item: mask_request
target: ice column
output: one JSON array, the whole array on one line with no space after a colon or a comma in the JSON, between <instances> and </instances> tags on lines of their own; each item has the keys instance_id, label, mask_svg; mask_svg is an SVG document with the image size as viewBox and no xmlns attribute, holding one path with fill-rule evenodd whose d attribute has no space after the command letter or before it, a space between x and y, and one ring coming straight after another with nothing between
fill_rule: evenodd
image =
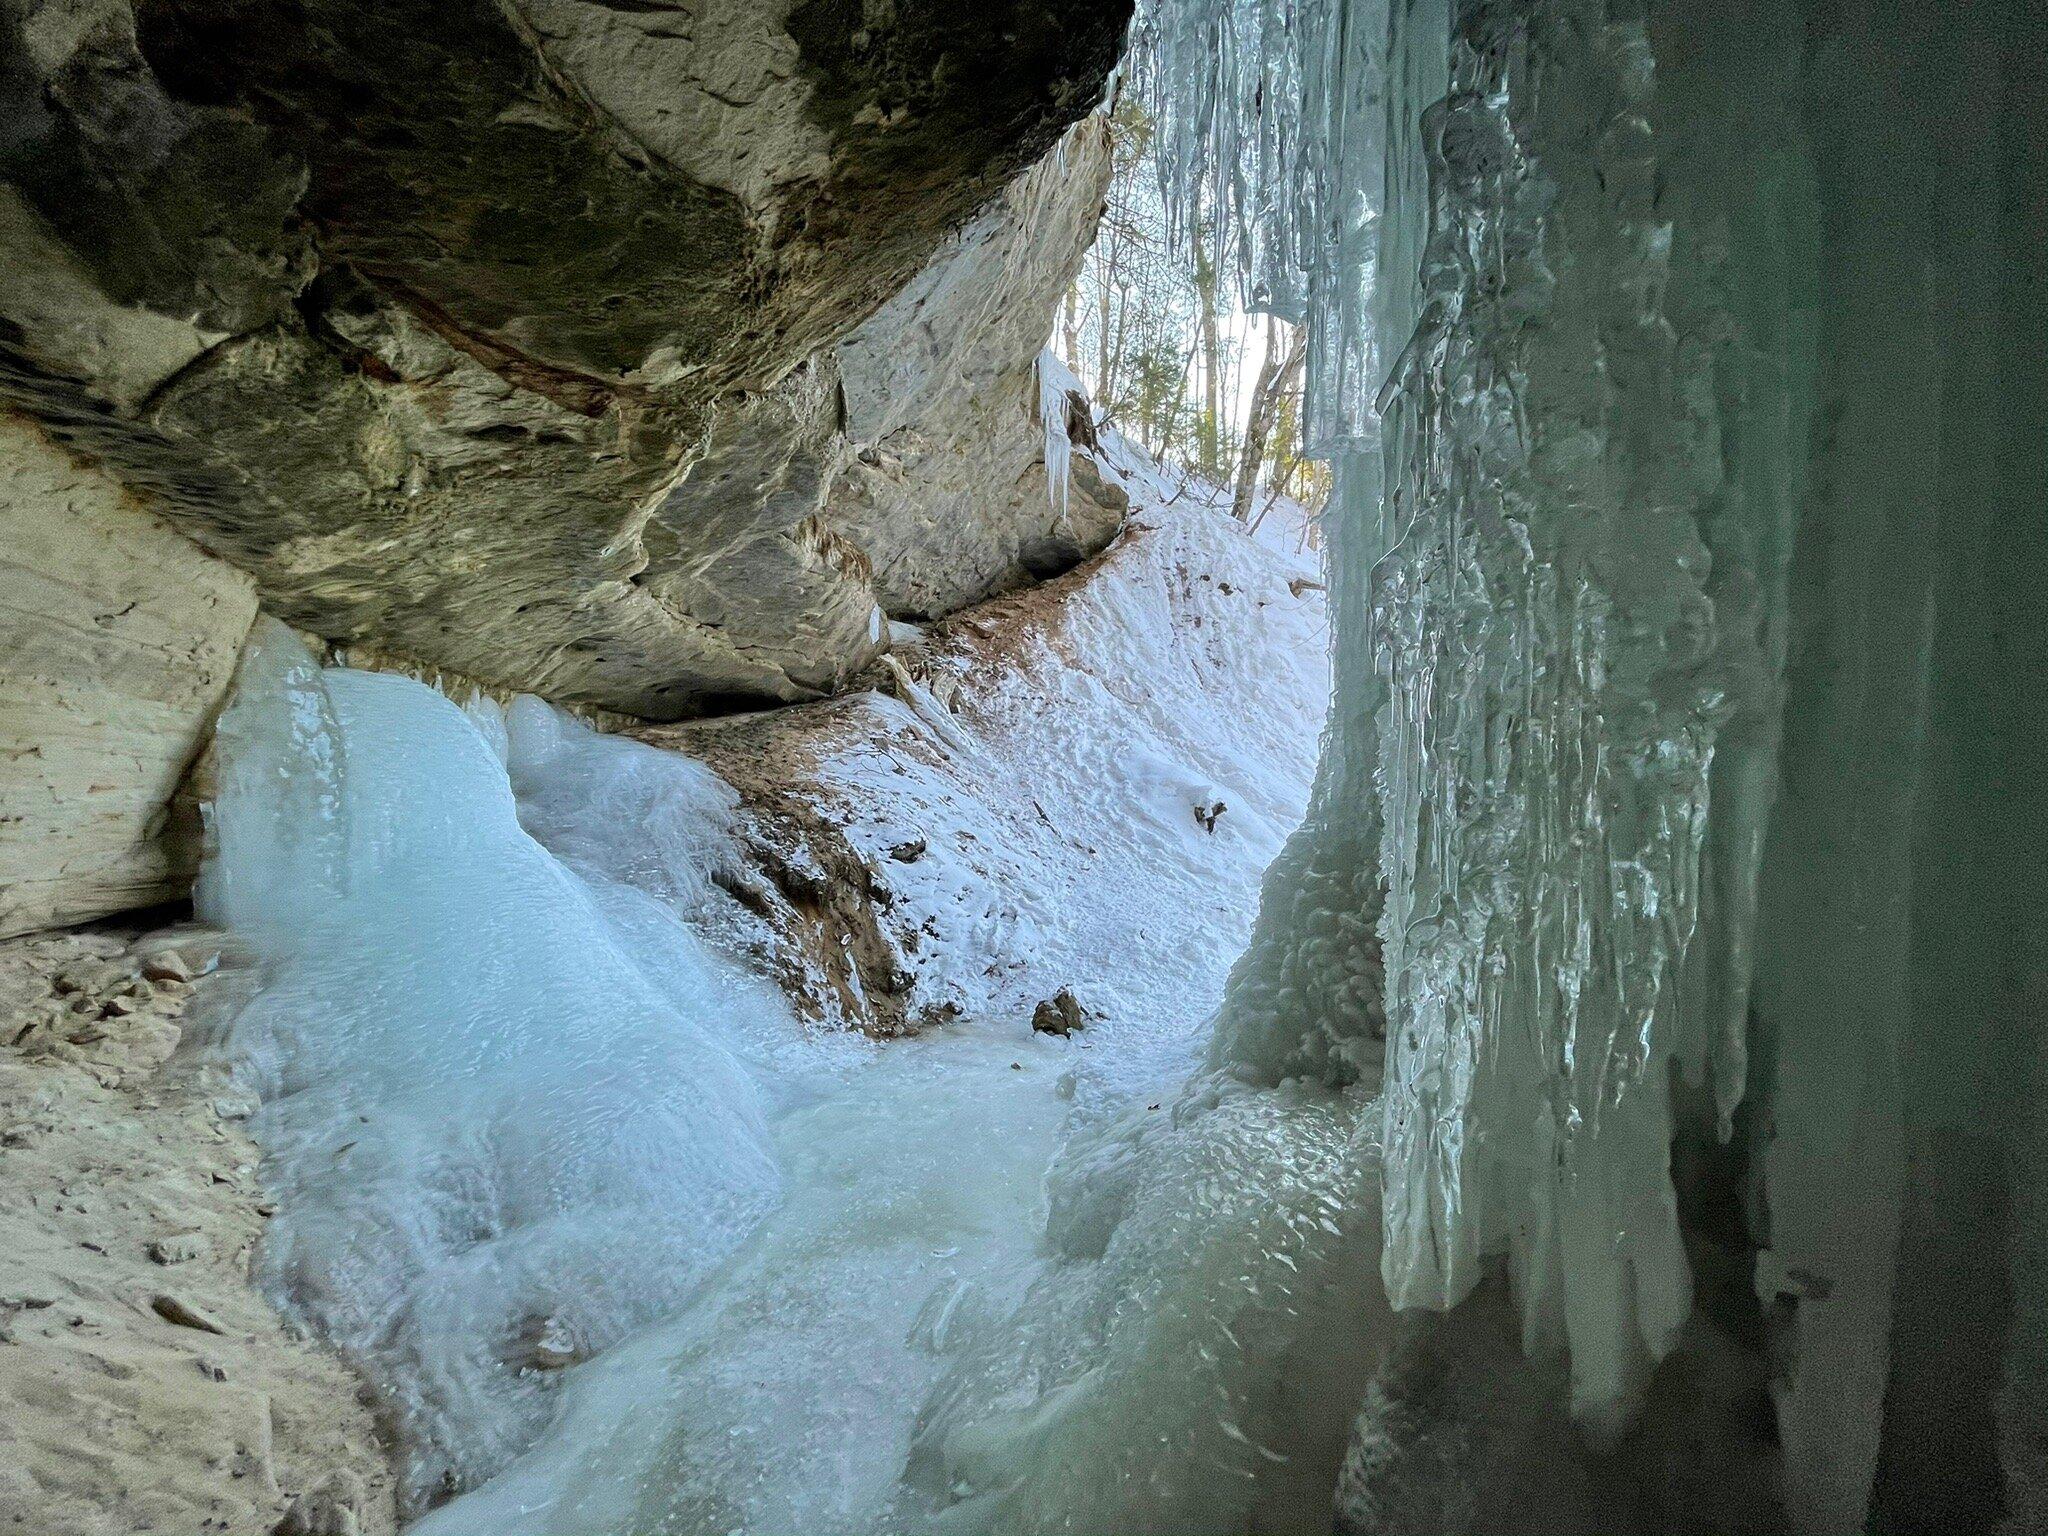
<instances>
[{"instance_id":1,"label":"ice column","mask_svg":"<svg viewBox=\"0 0 2048 1536\"><path fill-rule=\"evenodd\" d=\"M1334 534L1339 691L1311 821L1277 867L1218 1037L1218 1059L1264 1077L1370 1078L1376 1008L1357 918L1378 908L1363 862L1384 876L1385 1282L1400 1304L1452 1305L1496 1252L1509 1256L1530 1344L1568 1343L1581 1414L1616 1423L1692 1304L1668 1149L1734 1136L1721 1242L1752 1246L1764 1330L1773 1336L1790 1521L1811 1530L2048 1508L2037 1428L2043 1414L2041 1150L2041 883L2042 465L2043 57L2048 19L2016 0L1866 6L1465 0L1451 11L1401 0L1158 0L1142 24L1169 198L1240 267L1251 301L1309 318L1319 439L1341 462Z\"/></svg>"},{"instance_id":2,"label":"ice column","mask_svg":"<svg viewBox=\"0 0 2048 1536\"><path fill-rule=\"evenodd\" d=\"M1318 1034L1358 1035L1352 1004L1377 1014L1355 940L1305 947L1384 895L1385 1281L1397 1305L1447 1307L1470 1291L1489 1253L1509 1254L1531 1347L1570 1344L1580 1410L1614 1419L1688 1314L1691 1293L1668 1170L1672 1063L1719 1067L1722 1115L1739 1095L1746 978L1739 959L1755 891L1756 822L1733 816L1719 846L1708 839L1718 743L1739 727L1767 749L1773 685L1759 580L1716 570L1714 545L1749 538L1754 517L1723 475L1716 355L1673 327L1673 291L1702 312L1715 307L1712 285L1674 283L1672 228L1658 201L1657 75L1645 26L1587 4L1472 7L1243 4L1161 8L1148 22L1169 197L1185 210L1204 200L1255 301L1305 312L1312 327L1316 434L1342 464L1335 542L1340 691L1319 800L1277 883L1218 1044L1279 1072L1315 1065Z\"/></svg>"}]
</instances>

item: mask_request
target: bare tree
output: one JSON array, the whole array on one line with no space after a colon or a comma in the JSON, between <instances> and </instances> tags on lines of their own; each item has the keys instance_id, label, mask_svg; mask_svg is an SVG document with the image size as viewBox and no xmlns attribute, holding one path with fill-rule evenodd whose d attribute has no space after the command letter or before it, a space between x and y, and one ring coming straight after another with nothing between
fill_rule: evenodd
<instances>
[{"instance_id":1,"label":"bare tree","mask_svg":"<svg viewBox=\"0 0 2048 1536\"><path fill-rule=\"evenodd\" d=\"M1298 388L1306 357L1306 328L1286 325L1268 315L1264 352L1250 399L1237 466L1232 503L1232 514L1241 522L1249 522L1255 490L1268 445L1286 397ZM1283 356L1283 331L1286 344ZM1286 468L1291 472L1291 459Z\"/></svg>"},{"instance_id":2,"label":"bare tree","mask_svg":"<svg viewBox=\"0 0 2048 1536\"><path fill-rule=\"evenodd\" d=\"M1194 239L1194 280L1198 306L1198 332L1202 377L1203 403L1198 423L1196 448L1198 465L1205 475L1217 475L1222 461L1221 350L1217 311L1217 270L1209 254L1207 233L1198 226Z\"/></svg>"}]
</instances>

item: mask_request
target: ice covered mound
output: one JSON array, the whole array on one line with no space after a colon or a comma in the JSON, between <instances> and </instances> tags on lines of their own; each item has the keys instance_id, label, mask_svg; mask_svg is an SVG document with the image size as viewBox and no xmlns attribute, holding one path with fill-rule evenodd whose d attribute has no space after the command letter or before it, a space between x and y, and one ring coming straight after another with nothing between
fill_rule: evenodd
<instances>
[{"instance_id":1,"label":"ice covered mound","mask_svg":"<svg viewBox=\"0 0 2048 1536\"><path fill-rule=\"evenodd\" d=\"M980 1532L1151 1533L1321 1529L1357 1397L1391 1331L1377 1276L1376 1145L1368 1134L1369 1096L1293 1082L1272 1089L1222 1073L1199 1076L1166 1104L1136 1105L1118 1121L1075 1137L1048 1179L1050 1263L1014 1312L963 1327L947 1374L921 1411L900 1522L957 1536Z\"/></svg>"},{"instance_id":2,"label":"ice covered mound","mask_svg":"<svg viewBox=\"0 0 2048 1536\"><path fill-rule=\"evenodd\" d=\"M210 1043L262 1102L254 1122L279 1210L261 1259L273 1295L352 1356L384 1387L415 1451L414 1489L469 1480L529 1438L546 1412L546 1373L598 1351L675 1303L776 1201L780 1184L757 1091L735 1050L749 1035L794 1030L777 997L706 954L671 908L623 887L588 883L521 829L506 762L538 781L576 761L551 714L470 715L427 687L400 677L318 668L289 632L271 624L254 645L220 732L223 774L200 910L238 933L261 955L260 988ZM616 740L600 749L698 842L720 806L700 766ZM643 822L635 833L657 847L662 827Z\"/></svg>"}]
</instances>

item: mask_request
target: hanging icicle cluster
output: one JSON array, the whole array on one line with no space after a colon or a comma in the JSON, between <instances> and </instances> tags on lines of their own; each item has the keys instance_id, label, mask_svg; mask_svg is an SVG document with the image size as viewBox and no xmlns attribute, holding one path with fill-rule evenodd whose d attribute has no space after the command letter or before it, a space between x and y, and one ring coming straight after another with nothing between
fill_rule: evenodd
<instances>
[{"instance_id":1,"label":"hanging icicle cluster","mask_svg":"<svg viewBox=\"0 0 2048 1536\"><path fill-rule=\"evenodd\" d=\"M1724 538L1745 507L1723 478L1712 350L1678 342L1667 307L1712 300L1700 270L1674 274L1671 230L1656 208L1655 71L1644 27L1583 3L1445 9L1373 0L1214 0L1154 6L1140 23L1138 80L1159 113L1161 171L1182 238L1206 240L1238 271L1248 303L1307 320L1313 441L1341 465L1333 542L1361 616L1338 635L1339 667L1360 707L1336 711L1331 747L1371 834L1355 841L1383 875L1386 1058L1383 1276L1397 1305L1448 1307L1476 1285L1488 1254L1509 1256L1532 1348L1570 1345L1581 1412L1618 1418L1689 1313L1691 1288L1668 1170L1671 1063L1715 1061L1723 1119L1738 1096L1755 837L1712 853L1707 815L1717 739L1729 719L1763 714L1773 695L1751 592L1713 586L1709 524ZM1705 881L1715 884L1708 955L1694 953ZM1729 821L1754 827L1768 803L1766 779Z\"/></svg>"}]
</instances>

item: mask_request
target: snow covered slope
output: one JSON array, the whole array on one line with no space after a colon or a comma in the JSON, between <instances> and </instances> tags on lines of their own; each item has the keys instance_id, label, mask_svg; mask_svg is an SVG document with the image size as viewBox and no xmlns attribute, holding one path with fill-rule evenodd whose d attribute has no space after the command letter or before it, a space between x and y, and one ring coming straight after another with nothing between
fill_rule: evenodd
<instances>
[{"instance_id":1,"label":"snow covered slope","mask_svg":"<svg viewBox=\"0 0 2048 1536\"><path fill-rule=\"evenodd\" d=\"M1301 815L1327 698L1326 616L1314 557L1250 538L1202 496L1132 475L1137 504L1125 534L1106 554L1060 580L982 606L902 645L880 690L820 705L661 730L646 737L704 760L739 789L753 815L746 838L778 889L744 893L775 916L786 967L820 1013L838 1012L880 1033L957 1018L1027 1020L1035 1003L1068 986L1091 1013L1144 1026L1160 998L1184 998L1206 1010L1249 928L1259 875ZM1178 1042L1188 1021L1178 1016L1161 1027ZM1116 1054L1127 1069L1137 1042L1126 1039Z\"/></svg>"}]
</instances>

